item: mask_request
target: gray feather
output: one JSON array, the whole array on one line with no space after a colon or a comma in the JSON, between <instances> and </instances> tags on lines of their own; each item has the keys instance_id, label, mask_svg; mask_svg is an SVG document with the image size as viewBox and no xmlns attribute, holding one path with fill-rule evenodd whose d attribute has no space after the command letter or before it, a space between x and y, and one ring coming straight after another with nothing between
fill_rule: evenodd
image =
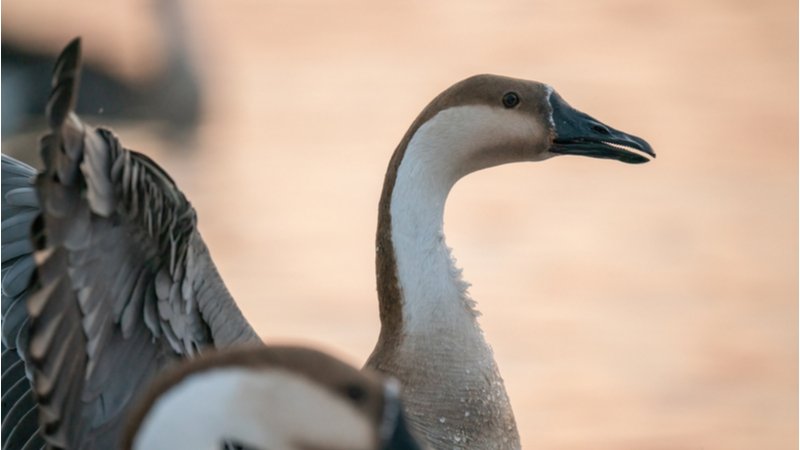
<instances>
[{"instance_id":1,"label":"gray feather","mask_svg":"<svg viewBox=\"0 0 800 450\"><path fill-rule=\"evenodd\" d=\"M34 168L27 164L5 155L2 155L2 175L3 173L2 181L5 186L7 181L15 179L31 179L36 176L36 171ZM32 182L27 183L32 185Z\"/></svg>"},{"instance_id":2,"label":"gray feather","mask_svg":"<svg viewBox=\"0 0 800 450\"><path fill-rule=\"evenodd\" d=\"M24 241L19 241L6 244L7 243L2 243L2 262L5 263L19 257L29 255L32 253L33 249L32 243L26 240Z\"/></svg>"},{"instance_id":3,"label":"gray feather","mask_svg":"<svg viewBox=\"0 0 800 450\"><path fill-rule=\"evenodd\" d=\"M8 433L8 437L3 441L5 442L4 449L8 448L10 450L14 447L9 446L10 443L20 442L21 443L27 443L31 436L35 435L37 428L37 408L34 406L22 414L20 419L12 424L14 425Z\"/></svg>"},{"instance_id":4,"label":"gray feather","mask_svg":"<svg viewBox=\"0 0 800 450\"><path fill-rule=\"evenodd\" d=\"M27 187L23 187L8 191L4 196L6 200L9 204L17 206L34 208L38 206L35 190Z\"/></svg>"},{"instance_id":5,"label":"gray feather","mask_svg":"<svg viewBox=\"0 0 800 450\"><path fill-rule=\"evenodd\" d=\"M46 109L46 114L49 120L50 129L55 130L59 128L64 122L68 114L74 110L77 96L76 93L78 82L81 54L80 38L75 38L65 48L57 60L53 73L51 94Z\"/></svg>"},{"instance_id":6,"label":"gray feather","mask_svg":"<svg viewBox=\"0 0 800 450\"><path fill-rule=\"evenodd\" d=\"M34 219L39 214L38 209L32 209L25 211L21 211L13 215L7 216L2 220L2 244L5 245L12 242L20 240L28 240L30 232L30 227Z\"/></svg>"},{"instance_id":7,"label":"gray feather","mask_svg":"<svg viewBox=\"0 0 800 450\"><path fill-rule=\"evenodd\" d=\"M33 271L33 264L30 259L20 258L11 263L9 267L3 267L2 272L2 290L5 295L11 297L17 297L28 287L31 275Z\"/></svg>"},{"instance_id":8,"label":"gray feather","mask_svg":"<svg viewBox=\"0 0 800 450\"><path fill-rule=\"evenodd\" d=\"M20 450L43 450L46 448L46 444L39 434L33 434L30 438Z\"/></svg>"},{"instance_id":9,"label":"gray feather","mask_svg":"<svg viewBox=\"0 0 800 450\"><path fill-rule=\"evenodd\" d=\"M104 217L109 217L114 210L114 201L113 188L111 182L108 177L110 173L109 153L101 147L95 151L87 152L83 164L81 164L81 170L87 182L87 189L86 193L89 204L93 212ZM102 140L98 140L99 145L105 145Z\"/></svg>"},{"instance_id":10,"label":"gray feather","mask_svg":"<svg viewBox=\"0 0 800 450\"><path fill-rule=\"evenodd\" d=\"M7 360L5 354L8 349L9 356L17 353L10 349L4 348L3 350L4 356L3 360L7 362L7 365L3 367L2 380L12 386L19 378L24 378L25 372L25 366L23 361L18 358L8 358ZM9 402L3 401L3 408L7 407ZM11 402L17 401L15 399Z\"/></svg>"},{"instance_id":11,"label":"gray feather","mask_svg":"<svg viewBox=\"0 0 800 450\"><path fill-rule=\"evenodd\" d=\"M19 392L19 396L13 404L9 405L7 409L3 411L2 441L6 443L15 425L20 422L27 412L34 408L36 404L32 395L29 384L24 392ZM21 382L26 381L23 379L18 380Z\"/></svg>"},{"instance_id":12,"label":"gray feather","mask_svg":"<svg viewBox=\"0 0 800 450\"><path fill-rule=\"evenodd\" d=\"M28 317L25 308L25 298L21 297L10 301L6 298L2 299L12 304L3 315L3 322L2 335L3 345L13 349L17 348L17 340L20 335L27 324Z\"/></svg>"}]
</instances>

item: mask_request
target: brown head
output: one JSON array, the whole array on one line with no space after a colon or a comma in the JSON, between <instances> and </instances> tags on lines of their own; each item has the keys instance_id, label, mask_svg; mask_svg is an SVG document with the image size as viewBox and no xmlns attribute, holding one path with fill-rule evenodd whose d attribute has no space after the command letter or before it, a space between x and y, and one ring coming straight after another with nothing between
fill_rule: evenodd
<instances>
[{"instance_id":1,"label":"brown head","mask_svg":"<svg viewBox=\"0 0 800 450\"><path fill-rule=\"evenodd\" d=\"M425 108L412 125L401 143L392 162L398 165L411 141L427 128L436 128L435 132L451 142L448 149L458 151L457 155L441 156L451 165L463 165L461 176L482 168L509 162L537 161L561 154L571 154L619 160L628 163L643 163L656 156L649 144L642 139L615 129L573 108L551 86L539 82L485 74L471 77L455 84L440 94Z\"/></svg>"},{"instance_id":2,"label":"brown head","mask_svg":"<svg viewBox=\"0 0 800 450\"><path fill-rule=\"evenodd\" d=\"M249 448L283 448L288 450L379 449L420 449L419 445L407 430L400 403L397 383L367 371L361 371L324 353L309 348L273 346L239 349L209 354L179 365L156 380L131 414L123 440L123 449L184 448L219 448L223 441L235 442Z\"/></svg>"}]
</instances>

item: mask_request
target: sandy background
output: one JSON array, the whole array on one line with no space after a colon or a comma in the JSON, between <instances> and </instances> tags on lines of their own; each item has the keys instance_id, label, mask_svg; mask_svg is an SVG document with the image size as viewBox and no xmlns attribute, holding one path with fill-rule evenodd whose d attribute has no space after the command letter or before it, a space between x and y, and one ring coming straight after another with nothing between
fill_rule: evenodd
<instances>
[{"instance_id":1,"label":"sandy background","mask_svg":"<svg viewBox=\"0 0 800 450\"><path fill-rule=\"evenodd\" d=\"M452 193L446 216L446 234L483 313L482 324L494 348L512 400L525 449L797 449L798 231L797 3L792 1L688 0L645 2L632 0L463 2L455 1L199 1L185 2L193 53L207 92L205 118L192 141L179 144L161 140L148 123L114 125L126 145L153 155L176 179L198 210L201 230L230 289L265 341L303 341L324 347L360 365L371 350L378 333L373 258L377 202L387 160L413 118L432 97L454 82L475 73L489 72L549 82L574 106L618 128L648 138L659 157L643 167L575 157L491 169L465 178ZM133 80L146 79L164 58L150 2L74 2L5 0L2 5L3 35L55 52L73 35L82 34L87 54Z\"/></svg>"}]
</instances>

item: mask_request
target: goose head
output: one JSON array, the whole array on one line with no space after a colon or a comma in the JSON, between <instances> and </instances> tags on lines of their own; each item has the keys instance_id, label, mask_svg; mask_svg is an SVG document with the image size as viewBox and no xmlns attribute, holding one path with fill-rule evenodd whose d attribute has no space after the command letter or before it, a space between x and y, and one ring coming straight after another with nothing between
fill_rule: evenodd
<instances>
[{"instance_id":1,"label":"goose head","mask_svg":"<svg viewBox=\"0 0 800 450\"><path fill-rule=\"evenodd\" d=\"M451 184L470 172L506 163L543 160L559 155L577 155L616 160L634 164L648 162L655 154L650 145L640 138L613 128L590 116L573 108L549 85L537 82L494 75L477 75L455 84L436 97L423 111L409 130L395 157L397 164L408 148L415 149L414 158Z\"/></svg>"},{"instance_id":2,"label":"goose head","mask_svg":"<svg viewBox=\"0 0 800 450\"><path fill-rule=\"evenodd\" d=\"M125 449L220 449L223 442L230 442L256 449L311 450L418 450L422 448L408 430L399 397L399 384L369 371L360 371L326 354L308 348L271 346L266 348L249 348L221 352L186 363L157 379L131 416L123 444Z\"/></svg>"}]
</instances>

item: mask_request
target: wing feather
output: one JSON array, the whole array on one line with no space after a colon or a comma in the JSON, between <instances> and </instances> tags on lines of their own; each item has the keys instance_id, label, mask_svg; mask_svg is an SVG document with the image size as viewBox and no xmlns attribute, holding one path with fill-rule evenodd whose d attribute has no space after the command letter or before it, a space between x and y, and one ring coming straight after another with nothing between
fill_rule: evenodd
<instances>
[{"instance_id":1,"label":"wing feather","mask_svg":"<svg viewBox=\"0 0 800 450\"><path fill-rule=\"evenodd\" d=\"M4 218L2 222L2 245L22 240L28 241L30 230L30 226L34 219L38 214L38 210L30 207L30 210L20 212L7 218Z\"/></svg>"},{"instance_id":2,"label":"wing feather","mask_svg":"<svg viewBox=\"0 0 800 450\"><path fill-rule=\"evenodd\" d=\"M11 424L15 425L21 421L21 420L27 412L36 406L32 393L28 385L27 389L18 396L13 404L9 405L3 413L4 425L2 428L2 441L6 443L13 429L13 426L5 426ZM26 380L22 378L18 380L22 382Z\"/></svg>"},{"instance_id":3,"label":"wing feather","mask_svg":"<svg viewBox=\"0 0 800 450\"><path fill-rule=\"evenodd\" d=\"M8 437L4 441L4 448L9 450L17 448L14 443L19 442L23 446L36 434L37 426L37 410L36 406L32 406L31 408L23 412L19 420L14 423L8 434Z\"/></svg>"},{"instance_id":4,"label":"wing feather","mask_svg":"<svg viewBox=\"0 0 800 450\"><path fill-rule=\"evenodd\" d=\"M46 444L40 435L37 433L32 435L22 448L21 450L43 450L46 448Z\"/></svg>"},{"instance_id":5,"label":"wing feather","mask_svg":"<svg viewBox=\"0 0 800 450\"><path fill-rule=\"evenodd\" d=\"M2 154L2 185L1 189L2 215L2 375L0 381L2 388L2 424L0 432L4 448L15 449L24 448L33 438L25 432L38 428L37 415L28 413L36 408L26 366L19 351L19 344L25 344L27 337L28 318L25 299L29 290L29 285L35 269L35 264L31 256L33 249L29 236L31 225L39 210L33 183L36 173L33 167Z\"/></svg>"}]
</instances>

